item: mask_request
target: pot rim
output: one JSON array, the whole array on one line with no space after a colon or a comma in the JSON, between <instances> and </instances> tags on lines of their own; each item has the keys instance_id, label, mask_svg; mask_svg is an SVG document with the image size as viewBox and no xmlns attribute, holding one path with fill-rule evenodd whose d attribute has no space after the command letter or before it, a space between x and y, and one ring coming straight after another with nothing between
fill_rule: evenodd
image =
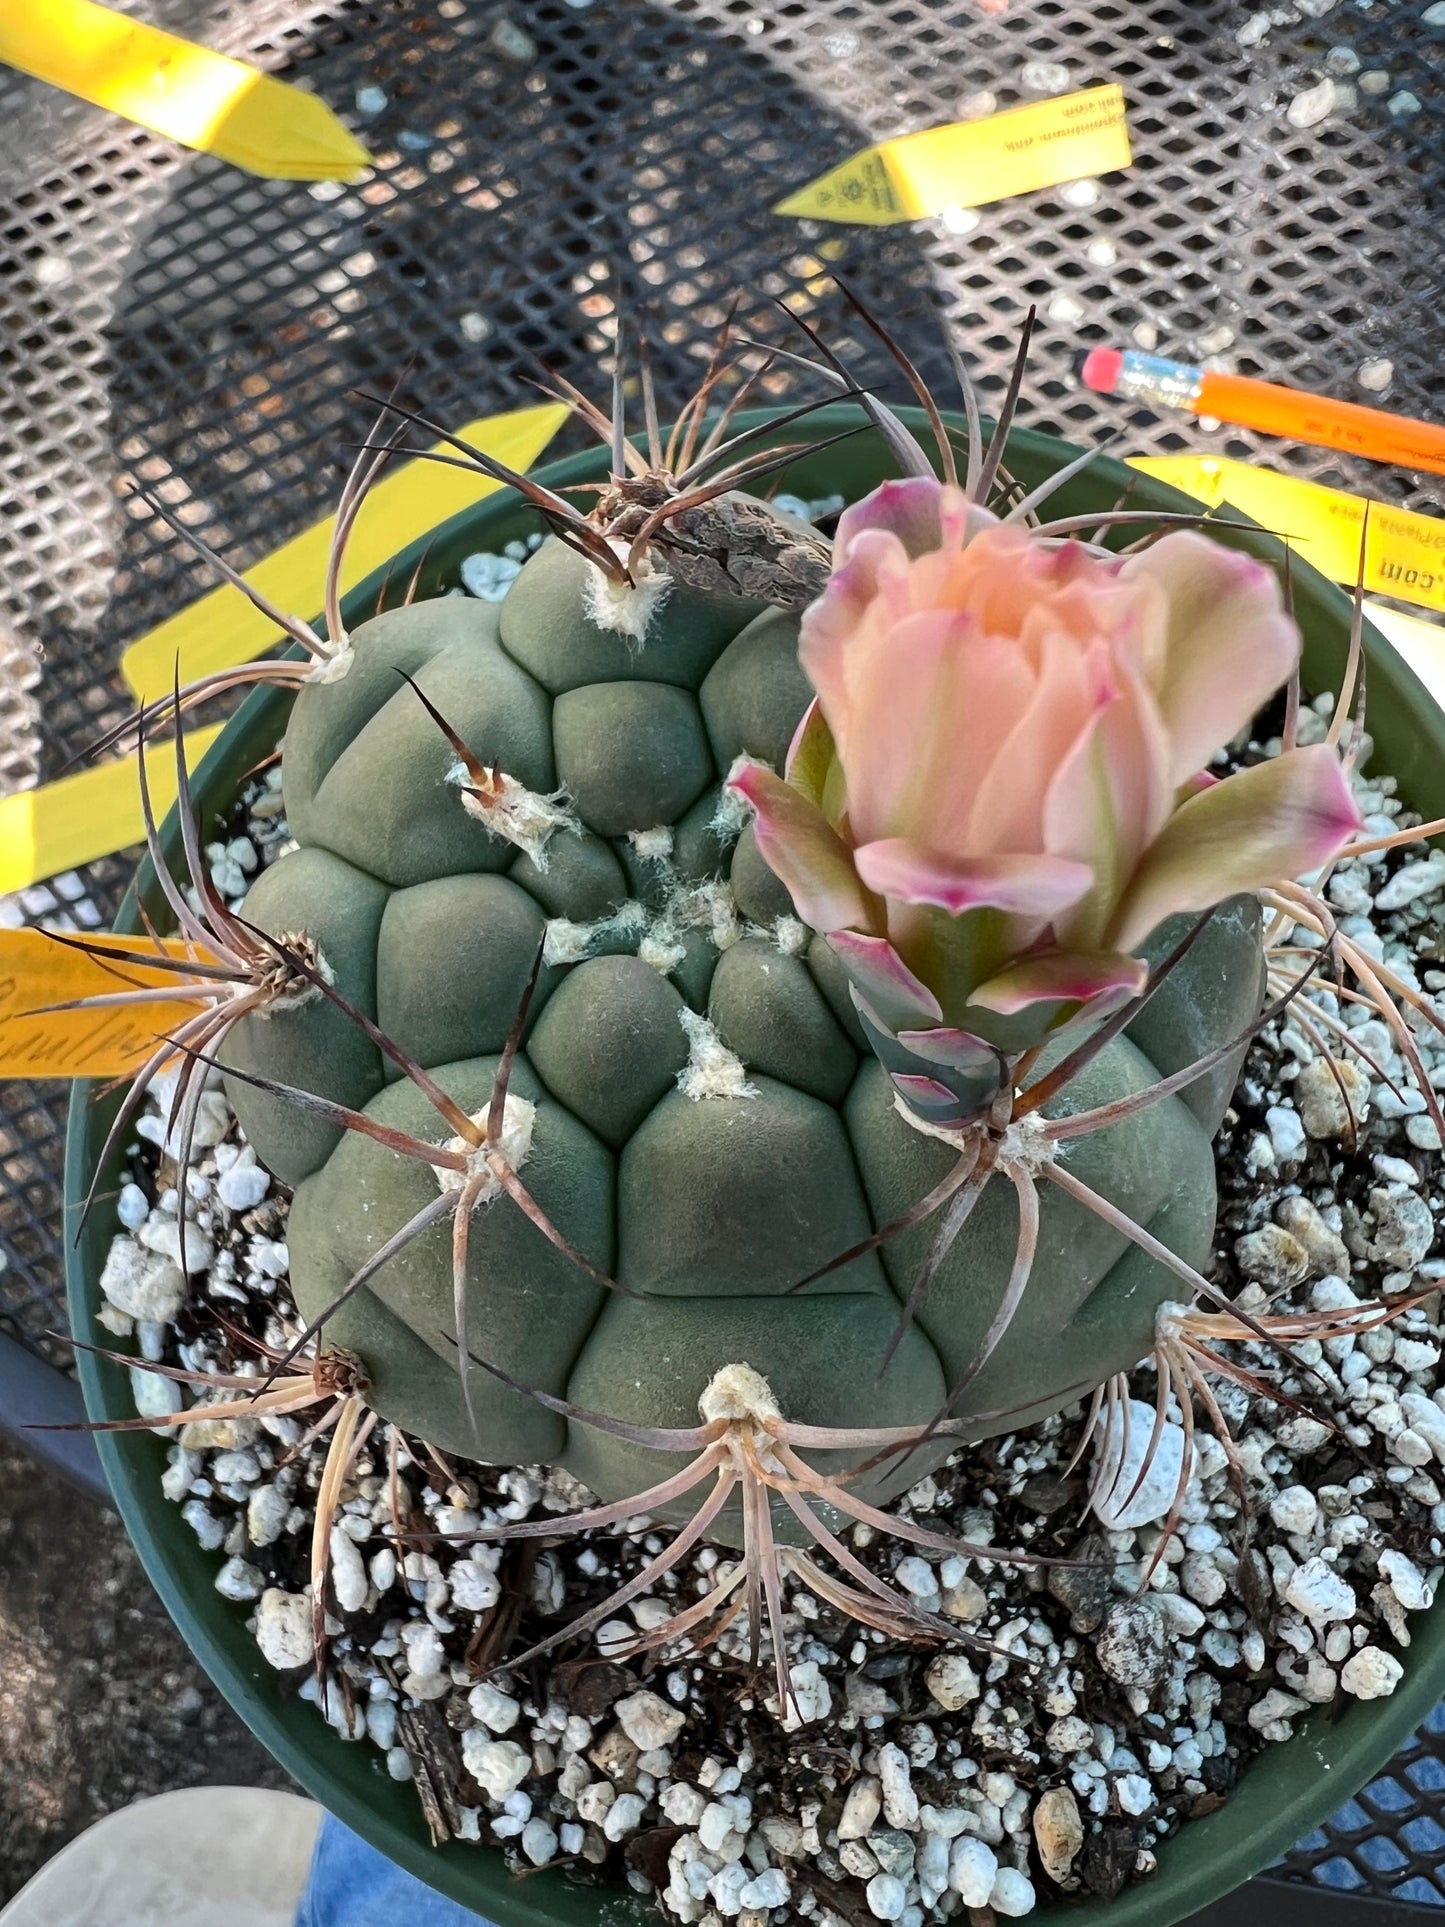
<instances>
[{"instance_id":1,"label":"pot rim","mask_svg":"<svg viewBox=\"0 0 1445 1927\"><path fill-rule=\"evenodd\" d=\"M214 1593L214 1555L203 1553L158 1483L168 1441L149 1433L97 1433L96 1445L129 1536L153 1585L195 1656L254 1734L306 1790L389 1858L444 1895L508 1927L592 1927L653 1917L626 1889L576 1886L558 1869L517 1881L490 1842L429 1845L415 1793L391 1781L370 1742L343 1742L312 1705L289 1696L245 1629L246 1611ZM1108 1906L1111 1927L1167 1927L1226 1895L1288 1849L1377 1773L1434 1706L1445 1678L1444 1603L1416 1617L1405 1675L1393 1697L1367 1703L1337 1700L1303 1718L1293 1739L1254 1756L1224 1806L1160 1843L1159 1871L1113 1899L1066 1903L1074 1920L1091 1920ZM1428 817L1445 813L1445 715L1385 639L1366 623L1371 730L1412 806ZM120 1347L96 1320L94 1282L114 1227L99 1209L73 1234L108 1118L95 1081L79 1081L72 1094L65 1159L66 1274L72 1329L80 1345ZM403 584L418 567L437 580L464 554L511 539L506 523L536 525L510 489L495 492L411 544L342 599L348 627L370 614L392 579ZM198 809L217 796L228 809L243 778L283 732L287 695L263 688L250 695L191 777ZM1303 679L1324 688L1336 684L1348 636L1350 598L1294 557L1290 567L1296 614L1306 632ZM1192 498L1109 457L1100 457L1059 493L1058 513L1101 511L1127 490L1134 505L1170 512L1199 510ZM134 1416L128 1373L91 1351L79 1350L76 1364L92 1419ZM1009 467L1027 483L1060 467L1079 451L1055 437L1019 428L1008 438ZM797 463L788 492L822 495L832 470L856 469L858 450L882 450L874 431ZM600 447L540 467L537 478L554 488L603 478L608 456ZM1226 542L1277 563L1285 545L1240 519ZM156 881L147 858L122 906L116 928L138 929L138 905ZM820 411L811 426L822 437L857 423L858 409L844 402ZM738 415L736 429L761 426L781 410L757 409ZM174 809L162 827L162 844L174 849L178 828ZM898 410L916 433L927 429L921 409ZM842 491L855 500L873 481Z\"/></svg>"}]
</instances>

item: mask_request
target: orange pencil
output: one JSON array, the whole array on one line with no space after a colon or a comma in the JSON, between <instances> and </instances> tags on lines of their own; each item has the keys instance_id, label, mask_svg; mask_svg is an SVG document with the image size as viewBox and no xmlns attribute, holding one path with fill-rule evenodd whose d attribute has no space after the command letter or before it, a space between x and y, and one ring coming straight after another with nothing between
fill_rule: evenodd
<instances>
[{"instance_id":1,"label":"orange pencil","mask_svg":"<svg viewBox=\"0 0 1445 1927\"><path fill-rule=\"evenodd\" d=\"M1251 378L1218 373L1141 352L1096 348L1086 356L1081 375L1086 385L1098 392L1213 417L1236 425L1410 469L1445 474L1445 427L1334 399L1305 393Z\"/></svg>"}]
</instances>

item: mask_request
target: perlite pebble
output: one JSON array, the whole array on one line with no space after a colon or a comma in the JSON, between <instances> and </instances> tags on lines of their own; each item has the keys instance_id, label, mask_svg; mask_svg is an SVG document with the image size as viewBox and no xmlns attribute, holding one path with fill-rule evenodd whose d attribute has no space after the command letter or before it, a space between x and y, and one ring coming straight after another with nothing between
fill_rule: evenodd
<instances>
[{"instance_id":1,"label":"perlite pebble","mask_svg":"<svg viewBox=\"0 0 1445 1927\"><path fill-rule=\"evenodd\" d=\"M869 1838L868 1847L881 1870L907 1880L913 1872L916 1858L916 1845L910 1834L895 1828L885 1828L874 1832Z\"/></svg>"},{"instance_id":2,"label":"perlite pebble","mask_svg":"<svg viewBox=\"0 0 1445 1927\"><path fill-rule=\"evenodd\" d=\"M909 1555L900 1560L894 1572L894 1578L903 1589L916 1598L926 1598L938 1593L938 1576L933 1567L916 1555Z\"/></svg>"},{"instance_id":3,"label":"perlite pebble","mask_svg":"<svg viewBox=\"0 0 1445 1927\"><path fill-rule=\"evenodd\" d=\"M1430 1208L1424 1199L1413 1191L1393 1192L1377 1189L1370 1192L1370 1205L1375 1224L1374 1236L1369 1246L1369 1257L1393 1270L1409 1271L1426 1257L1434 1240L1434 1225Z\"/></svg>"},{"instance_id":4,"label":"perlite pebble","mask_svg":"<svg viewBox=\"0 0 1445 1927\"><path fill-rule=\"evenodd\" d=\"M791 1888L786 1876L778 1869L768 1868L742 1888L739 1897L741 1907L752 1909L770 1909L786 1905L791 1896Z\"/></svg>"},{"instance_id":5,"label":"perlite pebble","mask_svg":"<svg viewBox=\"0 0 1445 1927\"><path fill-rule=\"evenodd\" d=\"M965 1907L980 1908L988 1904L998 1872L997 1856L983 1840L972 1836L965 1836L955 1841L950 1857L949 1887L958 1894Z\"/></svg>"},{"instance_id":6,"label":"perlite pebble","mask_svg":"<svg viewBox=\"0 0 1445 1927\"><path fill-rule=\"evenodd\" d=\"M500 1735L507 1733L514 1727L521 1715L521 1706L518 1700L503 1691L491 1681L483 1681L473 1688L468 1697L468 1704L474 1718L492 1733Z\"/></svg>"},{"instance_id":7,"label":"perlite pebble","mask_svg":"<svg viewBox=\"0 0 1445 1927\"><path fill-rule=\"evenodd\" d=\"M1138 1773L1126 1773L1115 1783L1114 1794L1120 1811L1135 1818L1145 1814L1153 1804L1153 1791L1147 1778Z\"/></svg>"},{"instance_id":8,"label":"perlite pebble","mask_svg":"<svg viewBox=\"0 0 1445 1927\"><path fill-rule=\"evenodd\" d=\"M1398 910L1445 886L1445 854L1432 851L1428 857L1405 863L1375 892L1375 909L1382 911Z\"/></svg>"},{"instance_id":9,"label":"perlite pebble","mask_svg":"<svg viewBox=\"0 0 1445 1927\"><path fill-rule=\"evenodd\" d=\"M1366 1646L1352 1656L1340 1671L1340 1684L1345 1691L1360 1699L1372 1699L1391 1695L1403 1674L1403 1667L1397 1659L1374 1646Z\"/></svg>"},{"instance_id":10,"label":"perlite pebble","mask_svg":"<svg viewBox=\"0 0 1445 1927\"><path fill-rule=\"evenodd\" d=\"M1357 1610L1356 1596L1350 1585L1323 1558L1315 1557L1296 1567L1290 1577L1284 1593L1284 1601L1317 1627L1351 1618Z\"/></svg>"},{"instance_id":11,"label":"perlite pebble","mask_svg":"<svg viewBox=\"0 0 1445 1927\"><path fill-rule=\"evenodd\" d=\"M1054 95L1067 91L1071 83L1070 69L1064 62L1035 59L1025 63L1019 74L1019 84L1024 92L1039 95Z\"/></svg>"},{"instance_id":12,"label":"perlite pebble","mask_svg":"<svg viewBox=\"0 0 1445 1927\"><path fill-rule=\"evenodd\" d=\"M359 1547L348 1533L336 1525L330 1534L330 1577L337 1605L344 1612L358 1611L364 1606L369 1590L369 1579Z\"/></svg>"},{"instance_id":13,"label":"perlite pebble","mask_svg":"<svg viewBox=\"0 0 1445 1927\"><path fill-rule=\"evenodd\" d=\"M1274 1524L1287 1534L1305 1536L1313 1530L1319 1518L1319 1508L1314 1494L1302 1486L1291 1486L1278 1493L1269 1505L1270 1516Z\"/></svg>"},{"instance_id":14,"label":"perlite pebble","mask_svg":"<svg viewBox=\"0 0 1445 1927\"><path fill-rule=\"evenodd\" d=\"M1149 1599L1126 1599L1111 1605L1095 1641L1097 1657L1104 1671L1120 1685L1152 1688L1162 1678L1168 1659L1166 1629L1161 1615Z\"/></svg>"},{"instance_id":15,"label":"perlite pebble","mask_svg":"<svg viewBox=\"0 0 1445 1927\"><path fill-rule=\"evenodd\" d=\"M809 1660L792 1665L789 1669L791 1691L781 1722L784 1730L795 1731L798 1727L824 1719L831 1710L832 1696L828 1681L822 1676L817 1662Z\"/></svg>"},{"instance_id":16,"label":"perlite pebble","mask_svg":"<svg viewBox=\"0 0 1445 1927\"><path fill-rule=\"evenodd\" d=\"M181 1387L174 1381L137 1367L132 1367L129 1372L133 1402L139 1416L161 1419L180 1410L182 1406Z\"/></svg>"},{"instance_id":17,"label":"perlite pebble","mask_svg":"<svg viewBox=\"0 0 1445 1927\"><path fill-rule=\"evenodd\" d=\"M1235 1261L1244 1276L1260 1285L1271 1294L1302 1282L1309 1274L1311 1267L1307 1252L1298 1240L1280 1225L1268 1224L1237 1239L1234 1246Z\"/></svg>"},{"instance_id":18,"label":"perlite pebble","mask_svg":"<svg viewBox=\"0 0 1445 1927\"><path fill-rule=\"evenodd\" d=\"M313 1659L313 1638L309 1597L288 1593L278 1588L269 1588L262 1592L257 1608L255 1637L262 1655L273 1668L285 1671L311 1663Z\"/></svg>"},{"instance_id":19,"label":"perlite pebble","mask_svg":"<svg viewBox=\"0 0 1445 1927\"><path fill-rule=\"evenodd\" d=\"M558 1836L551 1826L538 1816L528 1821L521 1832L520 1845L523 1854L534 1866L546 1865L556 1854L558 1846Z\"/></svg>"},{"instance_id":20,"label":"perlite pebble","mask_svg":"<svg viewBox=\"0 0 1445 1927\"><path fill-rule=\"evenodd\" d=\"M117 1215L121 1224L127 1229L134 1231L144 1222L149 1214L150 1204L145 1192L133 1182L128 1182L121 1189L117 1203Z\"/></svg>"},{"instance_id":21,"label":"perlite pebble","mask_svg":"<svg viewBox=\"0 0 1445 1927\"><path fill-rule=\"evenodd\" d=\"M927 1668L925 1682L933 1699L946 1710L953 1711L978 1698L981 1689L978 1675L967 1659L961 1653L943 1653L934 1659Z\"/></svg>"},{"instance_id":22,"label":"perlite pebble","mask_svg":"<svg viewBox=\"0 0 1445 1927\"><path fill-rule=\"evenodd\" d=\"M1169 1420L1155 1435L1155 1407L1138 1400L1111 1402L1096 1426L1096 1481L1091 1502L1095 1514L1110 1531L1137 1528L1165 1517L1174 1501L1187 1448L1183 1428Z\"/></svg>"},{"instance_id":23,"label":"perlite pebble","mask_svg":"<svg viewBox=\"0 0 1445 1927\"><path fill-rule=\"evenodd\" d=\"M216 1192L221 1202L229 1210L236 1213L244 1212L254 1208L265 1198L270 1186L270 1175L257 1164L254 1152L248 1147L216 1181Z\"/></svg>"},{"instance_id":24,"label":"perlite pebble","mask_svg":"<svg viewBox=\"0 0 1445 1927\"><path fill-rule=\"evenodd\" d=\"M676 1781L667 1790L661 1800L662 1810L669 1821L684 1828L695 1829L707 1805L703 1795L695 1788L683 1781Z\"/></svg>"},{"instance_id":25,"label":"perlite pebble","mask_svg":"<svg viewBox=\"0 0 1445 1927\"><path fill-rule=\"evenodd\" d=\"M1333 112L1336 105L1336 86L1334 80L1327 77L1315 86L1299 93L1292 99L1286 112L1286 119L1292 127L1302 130L1315 126L1326 119Z\"/></svg>"},{"instance_id":26,"label":"perlite pebble","mask_svg":"<svg viewBox=\"0 0 1445 1927\"><path fill-rule=\"evenodd\" d=\"M606 1838L615 1842L619 1841L637 1829L641 1822L646 1804L642 1795L632 1792L624 1792L615 1799L602 1825L602 1830Z\"/></svg>"},{"instance_id":27,"label":"perlite pebble","mask_svg":"<svg viewBox=\"0 0 1445 1927\"><path fill-rule=\"evenodd\" d=\"M281 1535L290 1512L290 1501L276 1485L268 1484L257 1488L248 1498L246 1516L248 1537L253 1546L260 1548L273 1544Z\"/></svg>"},{"instance_id":28,"label":"perlite pebble","mask_svg":"<svg viewBox=\"0 0 1445 1927\"><path fill-rule=\"evenodd\" d=\"M1281 1165L1302 1160L1307 1144L1307 1139L1303 1123L1297 1111L1287 1106L1271 1106L1266 1111L1265 1120L1272 1151Z\"/></svg>"},{"instance_id":29,"label":"perlite pebble","mask_svg":"<svg viewBox=\"0 0 1445 1927\"><path fill-rule=\"evenodd\" d=\"M919 1802L913 1788L908 1758L897 1744L889 1743L879 1748L877 1762L878 1777L881 1783L883 1811L890 1826L910 1830L918 1824Z\"/></svg>"},{"instance_id":30,"label":"perlite pebble","mask_svg":"<svg viewBox=\"0 0 1445 1927\"><path fill-rule=\"evenodd\" d=\"M697 1823L698 1837L704 1849L711 1853L718 1853L733 1831L733 1816L730 1810L719 1802L711 1802L704 1809Z\"/></svg>"},{"instance_id":31,"label":"perlite pebble","mask_svg":"<svg viewBox=\"0 0 1445 1927\"><path fill-rule=\"evenodd\" d=\"M683 1729L686 1717L682 1711L668 1704L652 1692L644 1690L618 1701L614 1710L625 1733L643 1753L669 1745Z\"/></svg>"},{"instance_id":32,"label":"perlite pebble","mask_svg":"<svg viewBox=\"0 0 1445 1927\"><path fill-rule=\"evenodd\" d=\"M500 1803L519 1787L531 1769L530 1753L512 1740L493 1740L482 1730L473 1728L464 1733L461 1742L464 1767L492 1799Z\"/></svg>"},{"instance_id":33,"label":"perlite pebble","mask_svg":"<svg viewBox=\"0 0 1445 1927\"><path fill-rule=\"evenodd\" d=\"M1083 1845L1084 1829L1077 1802L1069 1787L1054 1787L1044 1793L1036 1806L1033 1817L1033 1831L1041 1863L1046 1874L1058 1884L1068 1876L1072 1861Z\"/></svg>"},{"instance_id":34,"label":"perlite pebble","mask_svg":"<svg viewBox=\"0 0 1445 1927\"><path fill-rule=\"evenodd\" d=\"M1355 1124L1363 1121L1367 1111L1370 1089L1369 1076L1346 1058L1333 1064L1317 1057L1301 1069L1294 1086L1295 1101L1308 1136L1319 1141L1340 1138Z\"/></svg>"},{"instance_id":35,"label":"perlite pebble","mask_svg":"<svg viewBox=\"0 0 1445 1927\"><path fill-rule=\"evenodd\" d=\"M903 1913L907 1900L907 1891L903 1883L892 1874L878 1873L868 1883L865 1890L866 1903L874 1918L886 1921L897 1921Z\"/></svg>"},{"instance_id":36,"label":"perlite pebble","mask_svg":"<svg viewBox=\"0 0 1445 1927\"><path fill-rule=\"evenodd\" d=\"M116 1309L137 1320L173 1321L186 1299L186 1278L173 1258L139 1247L128 1234L113 1238L100 1278L101 1293Z\"/></svg>"},{"instance_id":37,"label":"perlite pebble","mask_svg":"<svg viewBox=\"0 0 1445 1927\"><path fill-rule=\"evenodd\" d=\"M862 1839L869 1834L881 1811L881 1788L877 1779L870 1775L864 1775L854 1782L846 1797L838 1825L839 1841Z\"/></svg>"},{"instance_id":38,"label":"perlite pebble","mask_svg":"<svg viewBox=\"0 0 1445 1927\"><path fill-rule=\"evenodd\" d=\"M961 1807L938 1808L931 1805L923 1805L920 1811L920 1822L926 1833L947 1840L953 1840L971 1825L971 1815L969 1810Z\"/></svg>"},{"instance_id":39,"label":"perlite pebble","mask_svg":"<svg viewBox=\"0 0 1445 1927\"><path fill-rule=\"evenodd\" d=\"M1405 1611L1422 1611L1431 1604L1433 1595L1418 1567L1404 1553L1392 1548L1380 1554L1378 1572Z\"/></svg>"},{"instance_id":40,"label":"perlite pebble","mask_svg":"<svg viewBox=\"0 0 1445 1927\"><path fill-rule=\"evenodd\" d=\"M1027 1876L1017 1869L1001 1868L996 1877L988 1902L995 1912L1006 1917L1021 1917L1032 1911L1036 1903L1035 1891Z\"/></svg>"},{"instance_id":41,"label":"perlite pebble","mask_svg":"<svg viewBox=\"0 0 1445 1927\"><path fill-rule=\"evenodd\" d=\"M1350 1255L1343 1241L1316 1206L1304 1197L1296 1195L1283 1201L1276 1211L1276 1222L1293 1237L1305 1252L1312 1275L1346 1278L1350 1269Z\"/></svg>"}]
</instances>

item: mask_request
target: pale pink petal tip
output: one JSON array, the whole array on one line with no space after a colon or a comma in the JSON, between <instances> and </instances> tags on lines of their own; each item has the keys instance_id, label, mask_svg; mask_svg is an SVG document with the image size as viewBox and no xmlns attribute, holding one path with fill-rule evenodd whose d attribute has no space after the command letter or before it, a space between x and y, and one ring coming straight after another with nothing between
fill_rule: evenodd
<instances>
[{"instance_id":1,"label":"pale pink petal tip","mask_svg":"<svg viewBox=\"0 0 1445 1927\"><path fill-rule=\"evenodd\" d=\"M859 875L873 892L905 902L932 905L956 916L977 907L989 907L1028 917L1048 919L1073 906L1086 894L1094 879L1089 866L1069 859L1040 854L953 859L898 837L865 844L856 849L854 859Z\"/></svg>"}]
</instances>

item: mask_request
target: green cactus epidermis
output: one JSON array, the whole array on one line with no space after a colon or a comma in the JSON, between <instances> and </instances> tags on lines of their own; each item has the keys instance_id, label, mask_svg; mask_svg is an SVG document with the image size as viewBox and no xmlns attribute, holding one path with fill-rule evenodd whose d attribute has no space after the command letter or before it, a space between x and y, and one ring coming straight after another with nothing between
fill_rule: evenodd
<instances>
[{"instance_id":1,"label":"green cactus epidermis","mask_svg":"<svg viewBox=\"0 0 1445 1927\"><path fill-rule=\"evenodd\" d=\"M934 1228L925 1224L796 1294L788 1288L900 1214L940 1180L955 1154L901 1119L823 941L785 949L772 932L792 906L751 839L715 828L721 780L739 752L779 765L809 693L796 656L796 618L675 590L639 646L595 627L583 611L583 560L554 540L536 552L499 606L451 597L386 612L356 630L349 674L300 693L284 745L285 801L298 846L256 881L247 914L273 933L309 931L343 991L470 1114L483 1108L548 918L604 927L582 960L541 970L511 1088L538 1107L523 1181L566 1238L637 1297L614 1294L584 1274L503 1195L479 1207L470 1226L466 1318L471 1346L518 1382L636 1426L692 1427L708 1379L734 1361L762 1372L790 1420L828 1426L889 1426L930 1420L988 1326L1008 1276L1018 1221L1012 1186L990 1185L885 1372L879 1367ZM561 1416L479 1372L466 1411L455 1340L450 1224L444 1219L385 1265L328 1327L329 1339L361 1357L379 1411L445 1451L495 1463L560 1462L608 1501L641 1491L677 1462ZM1057 1408L1149 1351L1155 1307L1180 1289L1168 1271L1046 1184L1038 1256L1021 1309L959 1410L983 1435ZM353 1273L437 1192L434 1170L230 1079L230 1097L261 1158L296 1191L289 1229L293 1285L303 1315L316 1319ZM1210 1137L1229 1094L1228 1068L1118 1125L1069 1143L1070 1168L1192 1263L1206 1259L1216 1208ZM1080 1110L1145 1087L1241 1032L1258 1008L1258 922L1238 903L1224 908L1130 1031L1103 1051L1050 1110ZM229 1064L316 1092L439 1143L452 1134L432 1105L334 1005L318 999L243 1021L227 1044ZM452 781L453 752L400 671L413 677L476 755L541 795L564 789L583 828L553 833L540 864L468 816ZM636 952L677 888L716 877L728 881L746 934L719 952L707 930L692 928L669 975ZM680 1015L690 1004L744 1064L751 1095L687 1096L677 1083L690 1052ZM675 830L670 861L640 857L628 837L666 824ZM918 1457L859 1489L883 1497L922 1472Z\"/></svg>"}]
</instances>

